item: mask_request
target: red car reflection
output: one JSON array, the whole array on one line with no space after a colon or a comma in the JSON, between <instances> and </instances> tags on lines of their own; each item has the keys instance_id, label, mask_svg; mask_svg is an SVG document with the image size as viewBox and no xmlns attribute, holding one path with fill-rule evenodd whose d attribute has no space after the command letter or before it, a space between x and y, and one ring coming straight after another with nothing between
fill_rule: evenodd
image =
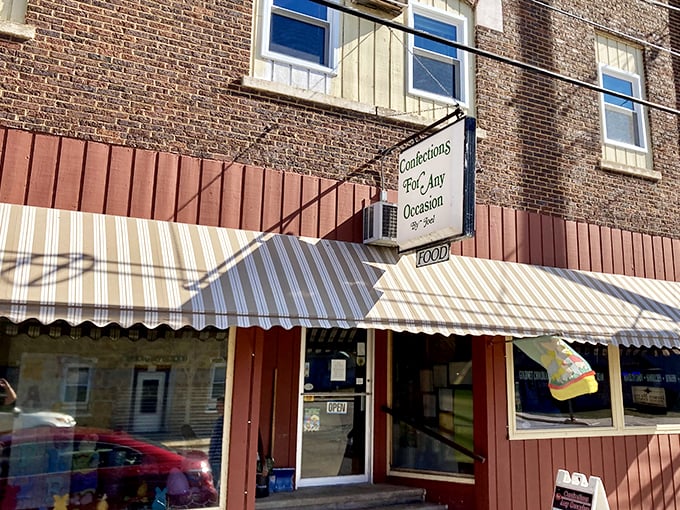
<instances>
[{"instance_id":1,"label":"red car reflection","mask_svg":"<svg viewBox=\"0 0 680 510\"><path fill-rule=\"evenodd\" d=\"M199 451L173 451L161 445L133 437L125 433L101 429L78 427L67 429L42 427L17 431L0 437L0 510L18 510L43 508L96 510L104 508L112 509L143 509L162 510L166 508L196 508L217 505L217 494L206 454Z\"/></svg>"}]
</instances>

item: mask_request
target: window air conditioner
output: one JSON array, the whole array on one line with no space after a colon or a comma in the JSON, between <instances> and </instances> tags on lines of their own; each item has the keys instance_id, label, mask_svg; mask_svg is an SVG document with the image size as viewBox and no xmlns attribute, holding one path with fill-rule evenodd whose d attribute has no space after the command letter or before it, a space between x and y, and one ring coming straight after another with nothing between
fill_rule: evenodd
<instances>
[{"instance_id":1,"label":"window air conditioner","mask_svg":"<svg viewBox=\"0 0 680 510\"><path fill-rule=\"evenodd\" d=\"M368 206L363 209L363 244L367 244L396 247L397 245L397 218L398 210L397 205L383 201L379 201Z\"/></svg>"}]
</instances>

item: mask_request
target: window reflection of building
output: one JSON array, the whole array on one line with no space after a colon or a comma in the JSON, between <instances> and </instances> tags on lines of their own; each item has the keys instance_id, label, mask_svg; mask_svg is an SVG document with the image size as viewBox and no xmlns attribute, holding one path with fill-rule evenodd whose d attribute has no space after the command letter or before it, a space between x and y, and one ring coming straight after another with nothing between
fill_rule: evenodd
<instances>
[{"instance_id":1,"label":"window reflection of building","mask_svg":"<svg viewBox=\"0 0 680 510\"><path fill-rule=\"evenodd\" d=\"M171 497L185 509L217 505L217 499L207 462L208 445L215 418L213 395L224 391L226 365L226 332L214 330L198 333L191 330L173 331L169 329L146 330L138 328L133 332L114 326L105 328L81 327L77 335L71 336L71 327L64 323L43 326L37 323L16 325L2 319L0 323L0 372L7 374L16 390L19 413L2 420L2 462L7 468L0 476L9 478L8 485L19 489L15 509L54 505L53 496L69 495L72 502L86 497L91 501L107 499L109 508L124 507L124 501L154 502L157 488L169 502ZM126 477L126 461L117 464L115 451L138 451L146 462L164 462L163 466L148 465L145 472L156 473L152 479L140 478L136 481L116 482L103 470L84 464L73 455L66 458L64 452L84 451L86 444L92 444L92 454L114 466L119 480ZM108 441L118 446L107 448L97 446ZM31 500L21 499L30 492ZM64 479L57 484L58 473ZM193 451L189 457L181 452Z\"/></svg>"}]
</instances>

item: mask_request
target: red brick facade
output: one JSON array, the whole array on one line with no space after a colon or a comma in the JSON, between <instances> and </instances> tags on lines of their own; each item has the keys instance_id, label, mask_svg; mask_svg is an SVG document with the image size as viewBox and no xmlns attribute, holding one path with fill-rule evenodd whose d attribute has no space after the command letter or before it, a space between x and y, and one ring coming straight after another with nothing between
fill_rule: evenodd
<instances>
[{"instance_id":1,"label":"red brick facade","mask_svg":"<svg viewBox=\"0 0 680 510\"><path fill-rule=\"evenodd\" d=\"M391 146L418 128L387 119L309 104L287 97L269 97L239 85L249 71L252 2L225 1L198 7L177 0L160 4L30 1L26 21L38 28L34 41L0 40L0 69L3 75L0 126L73 137L78 139L240 163L374 185L378 185L381 166L374 161L380 149ZM649 111L654 167L663 176L659 183L601 170L599 108L597 93L481 57L476 70L478 124L488 135L478 143L478 202L543 213L640 232L679 237L677 117L658 111ZM654 44L669 48L677 42L667 34L668 10L642 2L571 3L567 10L583 17L582 21L528 0L503 2L504 33L476 28L478 47L591 83L596 79L594 32L599 29L584 19L636 36L655 33ZM671 107L676 103L671 54L649 48L644 50L647 99ZM388 187L395 190L394 156L382 165Z\"/></svg>"}]
</instances>

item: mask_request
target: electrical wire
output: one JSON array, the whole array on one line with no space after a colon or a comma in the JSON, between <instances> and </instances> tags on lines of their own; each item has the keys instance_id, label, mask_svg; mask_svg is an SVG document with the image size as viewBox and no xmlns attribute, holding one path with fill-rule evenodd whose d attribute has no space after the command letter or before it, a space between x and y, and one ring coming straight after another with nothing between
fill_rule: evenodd
<instances>
[{"instance_id":1,"label":"electrical wire","mask_svg":"<svg viewBox=\"0 0 680 510\"><path fill-rule=\"evenodd\" d=\"M666 52L676 57L680 57L680 53L669 48L664 47L640 38L627 34L585 18L581 16L547 4L539 0L526 0L559 13L590 25L607 32L633 41L641 45L650 47L662 51ZM657 3L650 0L643 0L650 3Z\"/></svg>"},{"instance_id":2,"label":"electrical wire","mask_svg":"<svg viewBox=\"0 0 680 510\"><path fill-rule=\"evenodd\" d=\"M391 21L327 0L309 0L315 3L364 19L368 20L380 25L386 26L414 35L421 37L465 51L528 71L580 87L630 101L657 110L674 115L680 115L680 110L672 108L640 98L630 96L564 75L530 64L506 57L484 50L446 39L415 28Z\"/></svg>"},{"instance_id":3,"label":"electrical wire","mask_svg":"<svg viewBox=\"0 0 680 510\"><path fill-rule=\"evenodd\" d=\"M674 6L668 5L668 4L653 0L644 0L645 2L650 4L653 5L665 8L678 12L680 12L680 8Z\"/></svg>"}]
</instances>

